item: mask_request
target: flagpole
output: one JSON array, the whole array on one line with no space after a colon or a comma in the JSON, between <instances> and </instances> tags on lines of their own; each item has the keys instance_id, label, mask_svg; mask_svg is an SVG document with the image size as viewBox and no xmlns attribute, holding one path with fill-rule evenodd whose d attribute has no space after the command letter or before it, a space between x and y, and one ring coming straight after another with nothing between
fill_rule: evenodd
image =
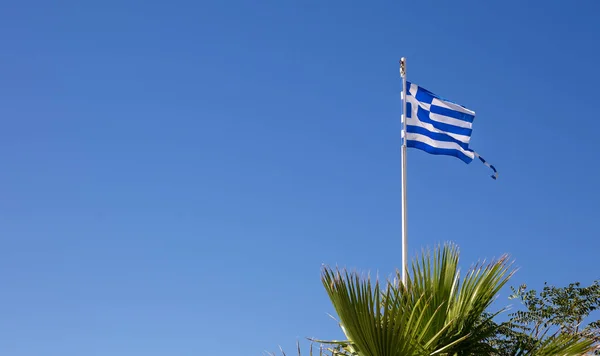
<instances>
[{"instance_id":1,"label":"flagpole","mask_svg":"<svg viewBox=\"0 0 600 356\"><path fill-rule=\"evenodd\" d=\"M406 152L407 148L406 143L406 66L406 58L402 57L400 61L400 73L402 80L402 95L401 93L402 108L401 149L401 186L402 216L401 220L402 228L402 282L406 286L408 264L407 255L407 182L406 169L407 165Z\"/></svg>"}]
</instances>

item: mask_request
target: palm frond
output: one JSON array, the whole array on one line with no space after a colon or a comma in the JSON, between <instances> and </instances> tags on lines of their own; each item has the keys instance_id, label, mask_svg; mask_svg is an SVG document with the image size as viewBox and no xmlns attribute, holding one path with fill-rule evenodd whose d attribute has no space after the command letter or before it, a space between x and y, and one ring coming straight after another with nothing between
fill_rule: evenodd
<instances>
[{"instance_id":1,"label":"palm frond","mask_svg":"<svg viewBox=\"0 0 600 356\"><path fill-rule=\"evenodd\" d=\"M412 270L407 281L406 289L413 301L415 296L426 295L431 298L431 303L424 305L428 310L422 312L430 317L433 324L432 330L443 330L442 335L433 339L438 343L428 346L430 350L452 354L484 354L492 351L486 339L496 331L497 326L482 317L497 295L499 291L507 282L514 272L510 270L510 265L507 261L506 255L487 264L481 263L470 269L461 282L459 266L459 250L455 245L450 244L435 247L432 255L429 251L423 251L421 257L412 263ZM489 319L493 318L497 313L490 315ZM412 308L419 306L408 306Z\"/></svg>"},{"instance_id":2,"label":"palm frond","mask_svg":"<svg viewBox=\"0 0 600 356\"><path fill-rule=\"evenodd\" d=\"M459 267L459 250L454 244L435 247L433 253L424 250L421 257L414 261L406 285L397 280L382 287L377 279L373 284L370 278L363 278L358 273L324 267L322 274L322 282L338 315L343 330L348 340L343 342L350 351L362 356L431 355L450 355L489 354L492 350L486 339L497 330L497 324L488 322L482 316L500 290L512 275L505 256L486 265L480 264L471 269L461 283Z\"/></svg>"}]
</instances>

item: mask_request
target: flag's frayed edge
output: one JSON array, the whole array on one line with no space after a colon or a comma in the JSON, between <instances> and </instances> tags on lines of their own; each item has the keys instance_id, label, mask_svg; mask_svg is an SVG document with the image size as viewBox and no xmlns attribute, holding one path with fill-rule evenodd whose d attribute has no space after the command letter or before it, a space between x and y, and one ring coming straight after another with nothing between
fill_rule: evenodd
<instances>
[{"instance_id":1,"label":"flag's frayed edge","mask_svg":"<svg viewBox=\"0 0 600 356\"><path fill-rule=\"evenodd\" d=\"M498 175L498 173L495 167L489 163L483 158L478 154L476 152L472 151L475 156L478 157L481 162L485 165L490 168L494 171L494 173L491 177L495 180L497 179Z\"/></svg>"}]
</instances>

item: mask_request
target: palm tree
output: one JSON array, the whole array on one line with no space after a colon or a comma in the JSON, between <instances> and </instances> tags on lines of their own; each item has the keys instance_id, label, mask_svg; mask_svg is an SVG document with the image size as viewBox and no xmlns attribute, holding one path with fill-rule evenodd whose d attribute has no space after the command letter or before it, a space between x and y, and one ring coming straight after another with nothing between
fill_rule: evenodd
<instances>
[{"instance_id":1,"label":"palm tree","mask_svg":"<svg viewBox=\"0 0 600 356\"><path fill-rule=\"evenodd\" d=\"M479 264L471 268L463 279L460 278L458 248L452 244L435 247L433 254L425 250L421 257L414 261L405 286L398 278L389 282L382 288L378 279L373 283L370 278L362 278L358 273L324 267L322 273L322 282L340 319L340 325L348 340L342 341L328 341L327 343L338 345L340 354L365 356L442 355L460 356L467 355L488 355L494 352L487 340L496 333L497 325L489 322L496 314L484 314L500 290L513 274L505 256L486 265Z\"/></svg>"}]
</instances>

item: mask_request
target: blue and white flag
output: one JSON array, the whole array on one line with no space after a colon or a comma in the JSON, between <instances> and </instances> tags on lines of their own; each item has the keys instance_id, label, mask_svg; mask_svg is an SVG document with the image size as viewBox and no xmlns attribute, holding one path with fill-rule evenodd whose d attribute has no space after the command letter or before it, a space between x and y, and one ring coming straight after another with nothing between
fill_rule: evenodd
<instances>
[{"instance_id":1,"label":"blue and white flag","mask_svg":"<svg viewBox=\"0 0 600 356\"><path fill-rule=\"evenodd\" d=\"M447 155L456 157L468 164L476 157L495 172L491 178L496 179L498 175L497 170L475 152L468 147L472 132L472 126L475 116L475 112L463 106L441 98L428 90L406 81L406 135L406 143L408 147L413 147L437 155Z\"/></svg>"}]
</instances>

